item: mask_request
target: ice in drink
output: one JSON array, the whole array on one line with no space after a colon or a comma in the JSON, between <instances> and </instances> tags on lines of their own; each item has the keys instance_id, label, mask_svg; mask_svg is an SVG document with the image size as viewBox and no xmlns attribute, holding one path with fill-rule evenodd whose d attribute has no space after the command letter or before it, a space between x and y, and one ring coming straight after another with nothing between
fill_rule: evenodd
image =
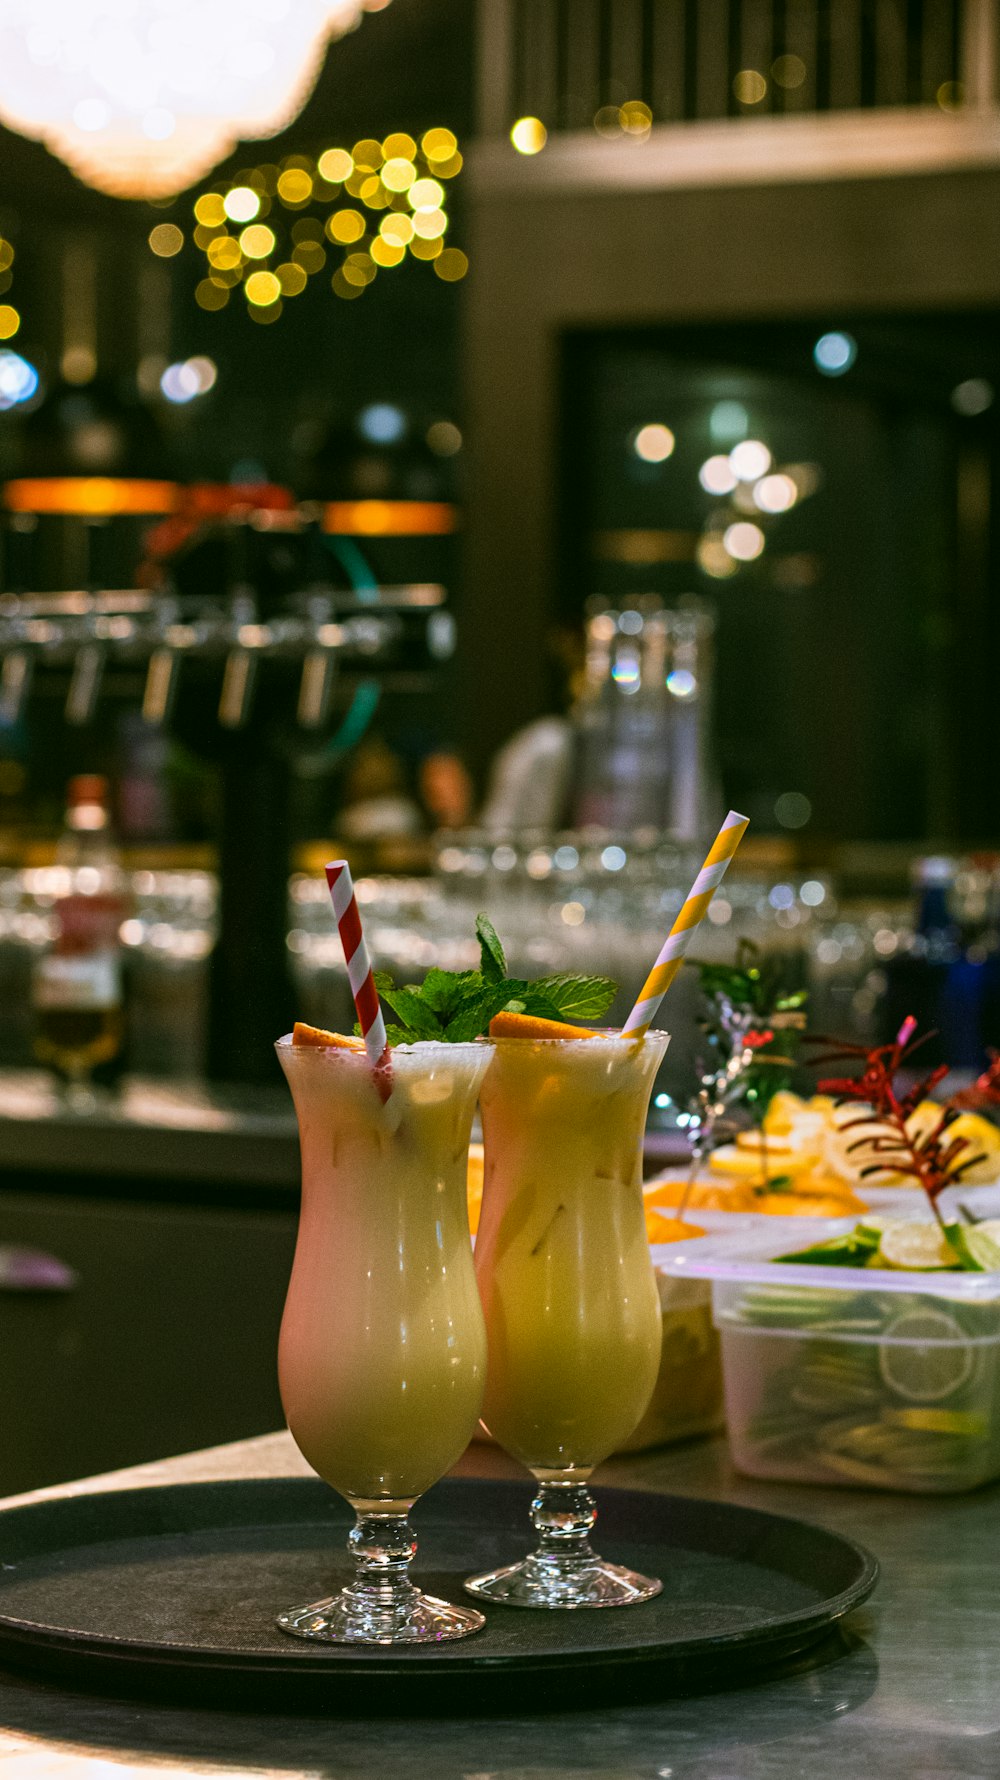
<instances>
[{"instance_id":1,"label":"ice in drink","mask_svg":"<svg viewBox=\"0 0 1000 1780\"><path fill-rule=\"evenodd\" d=\"M476 1268L488 1331L489 1361L482 1421L494 1438L539 1476L575 1474L581 1478L632 1434L651 1399L659 1370L662 1324L658 1293L647 1241L642 1194L641 1156L647 1101L667 1039L654 1033L639 1041L601 1035L575 1041L496 1039L496 1059L481 1091L486 1163L484 1197L476 1250Z\"/></svg>"}]
</instances>

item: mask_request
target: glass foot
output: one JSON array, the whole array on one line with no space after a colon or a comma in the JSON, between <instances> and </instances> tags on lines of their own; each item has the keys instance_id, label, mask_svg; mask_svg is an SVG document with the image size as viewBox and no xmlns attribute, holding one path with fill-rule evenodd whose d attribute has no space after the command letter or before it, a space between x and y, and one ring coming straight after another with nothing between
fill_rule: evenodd
<instances>
[{"instance_id":1,"label":"glass foot","mask_svg":"<svg viewBox=\"0 0 1000 1780\"><path fill-rule=\"evenodd\" d=\"M465 1637L481 1629L485 1623L483 1614L423 1594L413 1587L407 1599L381 1603L359 1597L357 1591L346 1587L340 1594L279 1615L278 1628L295 1636L327 1643L391 1646L441 1642Z\"/></svg>"},{"instance_id":2,"label":"glass foot","mask_svg":"<svg viewBox=\"0 0 1000 1780\"><path fill-rule=\"evenodd\" d=\"M632 1605L652 1598L661 1592L663 1583L620 1566L605 1562L595 1555L583 1562L551 1559L537 1552L519 1563L471 1578L464 1585L472 1596L501 1604L531 1608L600 1608Z\"/></svg>"},{"instance_id":3,"label":"glass foot","mask_svg":"<svg viewBox=\"0 0 1000 1780\"><path fill-rule=\"evenodd\" d=\"M600 1559L588 1541L598 1516L592 1495L577 1478L543 1481L531 1506L531 1519L540 1538L539 1548L520 1562L467 1579L465 1590L475 1597L501 1604L530 1608L599 1608L629 1606L651 1599L662 1591L662 1582Z\"/></svg>"},{"instance_id":4,"label":"glass foot","mask_svg":"<svg viewBox=\"0 0 1000 1780\"><path fill-rule=\"evenodd\" d=\"M383 1509L361 1508L356 1503L357 1520L347 1543L355 1564L355 1579L338 1594L281 1614L276 1623L281 1630L302 1638L326 1643L386 1646L432 1644L462 1638L480 1630L486 1624L482 1614L421 1593L409 1579L407 1572L417 1547L408 1519L408 1505Z\"/></svg>"}]
</instances>

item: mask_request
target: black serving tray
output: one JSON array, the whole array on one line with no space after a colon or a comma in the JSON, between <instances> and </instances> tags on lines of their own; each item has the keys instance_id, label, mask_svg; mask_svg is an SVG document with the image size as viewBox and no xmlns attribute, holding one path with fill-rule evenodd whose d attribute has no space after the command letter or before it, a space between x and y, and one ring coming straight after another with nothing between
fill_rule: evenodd
<instances>
[{"instance_id":1,"label":"black serving tray","mask_svg":"<svg viewBox=\"0 0 1000 1780\"><path fill-rule=\"evenodd\" d=\"M319 1481L295 1479L179 1485L75 1497L0 1510L0 1662L103 1693L150 1694L236 1708L362 1713L553 1708L714 1689L744 1683L753 1671L787 1662L829 1638L830 1627L868 1596L878 1576L876 1560L854 1543L813 1525L729 1505L637 1491L598 1489L598 1547L602 1555L663 1579L663 1594L648 1603L623 1609L543 1612L487 1605L485 1630L458 1643L396 1651L311 1644L278 1631L276 1614L330 1593L349 1572L344 1543L351 1522L346 1505ZM434 1488L413 1513L420 1546L415 1579L430 1592L461 1603L464 1576L519 1556L528 1548L530 1484L449 1479Z\"/></svg>"}]
</instances>

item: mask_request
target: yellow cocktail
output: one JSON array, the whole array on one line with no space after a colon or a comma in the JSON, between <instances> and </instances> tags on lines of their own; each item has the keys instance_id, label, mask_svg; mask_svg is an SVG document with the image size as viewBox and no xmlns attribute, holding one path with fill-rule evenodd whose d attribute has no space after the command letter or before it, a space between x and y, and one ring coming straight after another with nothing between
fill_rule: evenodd
<instances>
[{"instance_id":1,"label":"yellow cocktail","mask_svg":"<svg viewBox=\"0 0 1000 1780\"><path fill-rule=\"evenodd\" d=\"M484 1196L476 1249L476 1268L490 1349L482 1423L498 1442L527 1465L542 1486L532 1512L542 1544L526 1562L467 1583L472 1592L523 1606L620 1605L657 1593L661 1584L605 1564L593 1554L587 1538L596 1513L585 1483L593 1467L623 1443L641 1420L655 1387L660 1359L662 1317L645 1228L641 1172L642 1140L651 1086L668 1041L664 1033L635 1039L602 1033L562 1039L495 1038L496 1057L481 1091L485 1154Z\"/></svg>"}]
</instances>

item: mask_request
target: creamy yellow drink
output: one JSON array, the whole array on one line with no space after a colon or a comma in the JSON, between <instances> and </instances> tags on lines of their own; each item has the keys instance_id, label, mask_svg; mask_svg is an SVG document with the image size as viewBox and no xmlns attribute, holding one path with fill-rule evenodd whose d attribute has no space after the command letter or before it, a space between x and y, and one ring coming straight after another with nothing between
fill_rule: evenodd
<instances>
[{"instance_id":1,"label":"creamy yellow drink","mask_svg":"<svg viewBox=\"0 0 1000 1780\"><path fill-rule=\"evenodd\" d=\"M542 1479L584 1480L593 1466L623 1443L641 1420L656 1385L661 1349L661 1311L645 1228L641 1175L642 1142L649 1093L668 1038L653 1032L640 1040L601 1034L575 1040L496 1038L496 1057L481 1090L485 1153L484 1197L476 1247L476 1270L486 1322L490 1355L482 1421L492 1436Z\"/></svg>"},{"instance_id":2,"label":"creamy yellow drink","mask_svg":"<svg viewBox=\"0 0 1000 1780\"><path fill-rule=\"evenodd\" d=\"M409 1506L455 1462L474 1433L484 1388L486 1341L471 1257L466 1201L466 1157L477 1092L493 1053L488 1043L399 1045L391 1052L392 1095L384 1105L364 1050L303 1048L282 1040L277 1049L296 1104L302 1153L302 1208L292 1276L280 1335L279 1376L283 1404L293 1437L313 1469L362 1512L390 1513Z\"/></svg>"}]
</instances>

